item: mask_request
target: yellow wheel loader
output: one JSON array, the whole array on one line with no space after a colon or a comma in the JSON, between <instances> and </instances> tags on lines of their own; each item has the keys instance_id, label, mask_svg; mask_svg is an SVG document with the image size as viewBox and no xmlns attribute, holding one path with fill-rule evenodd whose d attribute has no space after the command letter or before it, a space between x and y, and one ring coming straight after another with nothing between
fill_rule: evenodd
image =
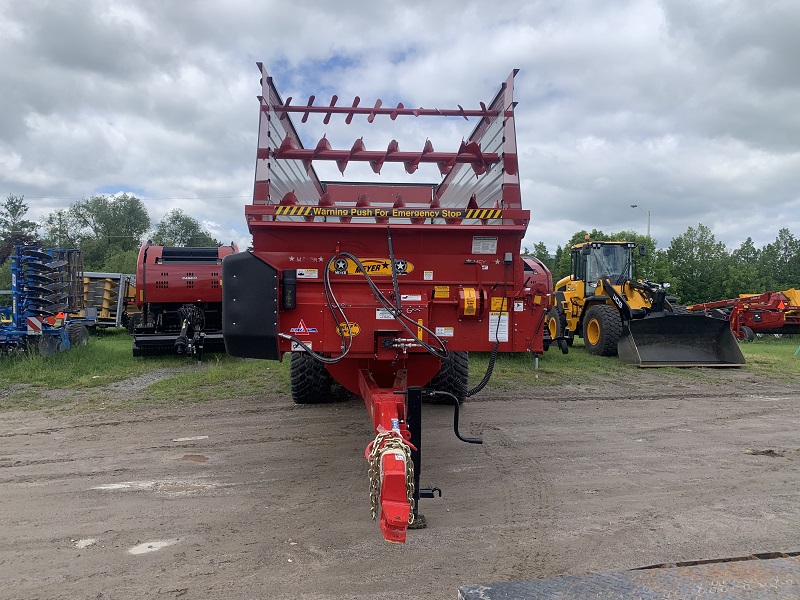
<instances>
[{"instance_id":1,"label":"yellow wheel loader","mask_svg":"<svg viewBox=\"0 0 800 600\"><path fill-rule=\"evenodd\" d=\"M744 358L726 320L689 311L666 293L667 285L632 278L632 261L635 243L611 241L588 241L574 246L571 251L572 273L558 282L555 287L555 304L546 317L547 327L552 340L564 340L571 346L575 336L582 337L589 353L604 356L618 355L624 362L641 366L738 366L744 364ZM639 253L644 256L644 247L640 246Z\"/></svg>"}]
</instances>

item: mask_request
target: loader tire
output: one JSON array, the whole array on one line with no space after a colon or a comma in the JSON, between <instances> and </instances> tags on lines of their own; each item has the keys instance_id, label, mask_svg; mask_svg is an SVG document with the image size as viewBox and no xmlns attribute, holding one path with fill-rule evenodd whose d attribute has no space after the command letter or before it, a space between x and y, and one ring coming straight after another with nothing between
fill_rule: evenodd
<instances>
[{"instance_id":1,"label":"loader tire","mask_svg":"<svg viewBox=\"0 0 800 600\"><path fill-rule=\"evenodd\" d=\"M332 379L324 364L314 358L306 352L292 352L290 367L290 380L292 397L294 404L315 404L326 403L332 401L331 392Z\"/></svg>"},{"instance_id":2,"label":"loader tire","mask_svg":"<svg viewBox=\"0 0 800 600\"><path fill-rule=\"evenodd\" d=\"M86 326L83 323L73 322L67 324L66 328L70 344L70 348L87 345L89 341L89 332Z\"/></svg>"},{"instance_id":3,"label":"loader tire","mask_svg":"<svg viewBox=\"0 0 800 600\"><path fill-rule=\"evenodd\" d=\"M460 404L465 400L468 389L469 353L464 351L449 351L447 359L443 360L440 370L437 374L426 387L433 390L447 392L454 395ZM445 397L439 396L435 396L427 399L430 403L441 404L446 404L450 402Z\"/></svg>"},{"instance_id":4,"label":"loader tire","mask_svg":"<svg viewBox=\"0 0 800 600\"><path fill-rule=\"evenodd\" d=\"M556 344L563 354L568 354L568 346L572 346L573 338L567 331L566 324L566 316L563 310L558 307L553 307L546 315L545 323L551 340L558 340Z\"/></svg>"},{"instance_id":5,"label":"loader tire","mask_svg":"<svg viewBox=\"0 0 800 600\"><path fill-rule=\"evenodd\" d=\"M547 313L546 320L546 325L550 335L551 339L555 339L564 335L566 327L566 316L563 311L559 307L554 307Z\"/></svg>"},{"instance_id":6,"label":"loader tire","mask_svg":"<svg viewBox=\"0 0 800 600\"><path fill-rule=\"evenodd\" d=\"M584 343L589 353L601 356L616 356L618 352L618 342L622 332L622 324L620 316L617 310L609 305L602 304L590 307L586 312L583 323L583 333Z\"/></svg>"}]
</instances>

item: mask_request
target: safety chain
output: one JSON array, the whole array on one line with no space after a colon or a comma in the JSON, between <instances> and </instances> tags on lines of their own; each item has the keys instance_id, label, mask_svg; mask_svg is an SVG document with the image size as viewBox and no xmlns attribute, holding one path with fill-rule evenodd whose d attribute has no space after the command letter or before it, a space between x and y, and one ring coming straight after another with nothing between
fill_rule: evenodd
<instances>
[{"instance_id":1,"label":"safety chain","mask_svg":"<svg viewBox=\"0 0 800 600\"><path fill-rule=\"evenodd\" d=\"M392 430L378 434L373 442L368 456L369 468L371 517L374 521L377 517L379 512L379 498L381 486L380 473L381 456L391 450L400 450L404 452L406 468L406 484L407 500L410 507L408 523L410 526L414 521L414 468L411 456L411 449L398 432Z\"/></svg>"}]
</instances>

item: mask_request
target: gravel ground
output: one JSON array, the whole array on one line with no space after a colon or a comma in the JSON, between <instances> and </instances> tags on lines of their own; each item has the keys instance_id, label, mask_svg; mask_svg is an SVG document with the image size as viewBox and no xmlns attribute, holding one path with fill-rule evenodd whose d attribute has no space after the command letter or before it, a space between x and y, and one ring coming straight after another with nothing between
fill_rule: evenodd
<instances>
[{"instance_id":1,"label":"gravel ground","mask_svg":"<svg viewBox=\"0 0 800 600\"><path fill-rule=\"evenodd\" d=\"M651 564L799 549L800 383L757 378L746 369L669 371L633 369L623 380L592 376L574 385L512 390L487 389L463 405L461 434L484 437L483 446L462 444L452 433L452 407L424 406L422 485L441 487L444 496L420 503L429 527L410 532L405 546L385 543L370 516L364 447L373 437L363 402L356 399L320 406L294 406L289 398L267 391L255 397L204 404L76 414L59 410L0 413L0 598L98 598L454 599L462 585L610 571ZM160 373L110 386L106 393L133 394Z\"/></svg>"}]
</instances>

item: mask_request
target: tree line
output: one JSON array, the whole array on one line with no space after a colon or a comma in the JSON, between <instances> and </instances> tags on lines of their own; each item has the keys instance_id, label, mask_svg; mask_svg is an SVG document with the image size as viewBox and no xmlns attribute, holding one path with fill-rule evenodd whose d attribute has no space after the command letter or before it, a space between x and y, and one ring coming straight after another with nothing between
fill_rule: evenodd
<instances>
[{"instance_id":1,"label":"tree line","mask_svg":"<svg viewBox=\"0 0 800 600\"><path fill-rule=\"evenodd\" d=\"M135 273L139 248L145 239L151 239L155 245L176 246L211 247L220 245L197 220L179 209L171 210L154 226L143 202L134 196L124 194L117 196L100 195L78 200L67 208L55 210L38 224L26 218L29 208L22 196L9 195L0 205L0 289L10 289L10 257L16 244L28 244L40 247L79 248L82 252L85 271L121 273Z\"/></svg>"},{"instance_id":2,"label":"tree line","mask_svg":"<svg viewBox=\"0 0 800 600\"><path fill-rule=\"evenodd\" d=\"M656 240L630 231L607 234L598 230L576 232L565 246L558 246L554 255L550 255L545 245L539 241L528 253L540 259L551 271L555 282L571 273L571 247L584 241L587 234L592 240L626 241L645 246L646 256L640 256L634 251L634 277L660 283L670 282L670 295L675 295L685 305L734 298L742 294L754 294L800 287L800 241L786 228L780 229L774 241L758 249L749 237L737 248L731 251L721 242L717 241L709 227L700 224L695 228L691 227L671 241L669 247L662 249L656 248Z\"/></svg>"},{"instance_id":3,"label":"tree line","mask_svg":"<svg viewBox=\"0 0 800 600\"><path fill-rule=\"evenodd\" d=\"M657 282L670 282L670 294L677 296L683 305L736 297L740 294L779 291L800 286L800 241L786 228L780 229L774 242L757 249L750 237L730 252L723 243L717 241L709 228L701 224L672 239L668 248L656 248L656 240L629 230L607 234L598 230L576 232L564 246L559 246L552 256L543 242L524 252L536 256L552 271L555 282L571 273L571 247L589 237L594 240L628 241L646 247L645 257L634 253L634 277ZM115 197L103 195L80 200L65 209L56 210L39 223L26 219L28 208L22 196L9 195L0 205L0 289L10 289L10 263L7 259L16 244L32 244L42 247L81 248L85 270L121 273L135 273L138 251L142 242L149 237L156 245L206 247L221 245L195 219L179 209L172 210L154 226L142 201L134 196L123 194Z\"/></svg>"}]
</instances>

